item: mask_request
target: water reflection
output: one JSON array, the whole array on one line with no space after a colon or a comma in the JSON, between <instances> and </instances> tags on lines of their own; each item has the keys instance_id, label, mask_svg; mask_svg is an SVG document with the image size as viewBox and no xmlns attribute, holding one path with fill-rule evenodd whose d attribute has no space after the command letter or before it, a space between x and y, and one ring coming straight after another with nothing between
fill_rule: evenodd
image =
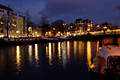
<instances>
[{"instance_id":1,"label":"water reflection","mask_svg":"<svg viewBox=\"0 0 120 80\"><path fill-rule=\"evenodd\" d=\"M22 73L24 73L23 70L26 71L26 75L28 72L32 72L30 74L34 75L39 73L46 72L44 71L49 72L47 71L50 67L50 70L55 69L54 71L61 70L65 70L75 68L83 69L84 72L84 69L89 70L81 67L87 66L86 65L88 62L87 68L89 64L90 67L91 65L91 59L96 52L95 51L99 52L97 51L99 50L95 50L99 48L99 42L93 42L95 43L94 45L96 46L90 45L94 43L89 41L88 42L76 41L66 41L64 42L52 43L40 44L28 45L11 47L7 47L9 50L13 50L10 52L4 50L6 50L5 48L2 52L0 48L0 65L6 64L2 67L6 66L4 67L12 70L10 71L16 72L13 69L16 69ZM36 64L31 64L31 63L35 63ZM9 63L8 65L8 61L9 59ZM37 63L37 67L36 69L36 65ZM92 48L93 46L93 50ZM7 67L6 65L7 63ZM8 56L9 55L11 56ZM25 66L22 66L23 65ZM11 68L12 66L12 69ZM82 70L81 71L82 73Z\"/></svg>"},{"instance_id":2,"label":"water reflection","mask_svg":"<svg viewBox=\"0 0 120 80\"><path fill-rule=\"evenodd\" d=\"M66 48L66 43L64 42L62 46L62 55L63 67L66 67L67 62L67 58L66 51L67 53Z\"/></svg>"},{"instance_id":3,"label":"water reflection","mask_svg":"<svg viewBox=\"0 0 120 80\"><path fill-rule=\"evenodd\" d=\"M74 41L74 55L76 58L77 54L77 41Z\"/></svg>"},{"instance_id":4,"label":"water reflection","mask_svg":"<svg viewBox=\"0 0 120 80\"><path fill-rule=\"evenodd\" d=\"M62 43L58 42L58 57L60 64L61 62L62 57L61 52L61 44Z\"/></svg>"},{"instance_id":5,"label":"water reflection","mask_svg":"<svg viewBox=\"0 0 120 80\"><path fill-rule=\"evenodd\" d=\"M4 71L5 67L6 58L4 54L4 50L0 49L0 72Z\"/></svg>"},{"instance_id":6,"label":"water reflection","mask_svg":"<svg viewBox=\"0 0 120 80\"><path fill-rule=\"evenodd\" d=\"M46 48L46 57L50 56L48 55L49 53L48 49L49 50L48 46L47 45Z\"/></svg>"},{"instance_id":7,"label":"water reflection","mask_svg":"<svg viewBox=\"0 0 120 80\"><path fill-rule=\"evenodd\" d=\"M82 53L83 46L81 45L83 45L82 41L79 41L79 57L82 58L82 57L83 51Z\"/></svg>"},{"instance_id":8,"label":"water reflection","mask_svg":"<svg viewBox=\"0 0 120 80\"><path fill-rule=\"evenodd\" d=\"M96 56L98 56L99 48L99 41L97 41L97 47Z\"/></svg>"},{"instance_id":9,"label":"water reflection","mask_svg":"<svg viewBox=\"0 0 120 80\"><path fill-rule=\"evenodd\" d=\"M89 40L87 43L87 59L89 67L91 66L91 55L92 57L91 52L91 42Z\"/></svg>"},{"instance_id":10,"label":"water reflection","mask_svg":"<svg viewBox=\"0 0 120 80\"><path fill-rule=\"evenodd\" d=\"M32 59L33 55L32 57L33 52L32 45L29 45L28 48L29 60L30 63L32 63Z\"/></svg>"},{"instance_id":11,"label":"water reflection","mask_svg":"<svg viewBox=\"0 0 120 80\"><path fill-rule=\"evenodd\" d=\"M67 41L67 56L68 62L70 59L70 43L71 42Z\"/></svg>"},{"instance_id":12,"label":"water reflection","mask_svg":"<svg viewBox=\"0 0 120 80\"><path fill-rule=\"evenodd\" d=\"M48 45L46 47L46 56L49 60L49 65L52 65L52 56L53 58L52 51L52 43L48 43ZM55 55L55 50L54 51L53 49L53 51ZM54 50L55 48L53 44L53 46Z\"/></svg>"},{"instance_id":13,"label":"water reflection","mask_svg":"<svg viewBox=\"0 0 120 80\"><path fill-rule=\"evenodd\" d=\"M38 63L39 58L38 51L38 44L35 44L35 58L37 65Z\"/></svg>"},{"instance_id":14,"label":"water reflection","mask_svg":"<svg viewBox=\"0 0 120 80\"><path fill-rule=\"evenodd\" d=\"M16 46L16 58L17 70L20 71L21 71L21 57L20 50L20 46Z\"/></svg>"},{"instance_id":15,"label":"water reflection","mask_svg":"<svg viewBox=\"0 0 120 80\"><path fill-rule=\"evenodd\" d=\"M55 49L55 43L52 44L52 45L53 57L55 60L55 51L56 47Z\"/></svg>"},{"instance_id":16,"label":"water reflection","mask_svg":"<svg viewBox=\"0 0 120 80\"><path fill-rule=\"evenodd\" d=\"M49 64L52 65L52 46L50 42L49 45Z\"/></svg>"}]
</instances>

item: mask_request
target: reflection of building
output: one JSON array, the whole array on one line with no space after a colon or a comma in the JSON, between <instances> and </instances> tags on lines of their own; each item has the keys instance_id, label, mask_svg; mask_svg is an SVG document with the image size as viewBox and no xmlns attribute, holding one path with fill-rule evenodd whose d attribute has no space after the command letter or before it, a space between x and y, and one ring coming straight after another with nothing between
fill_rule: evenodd
<instances>
[{"instance_id":1,"label":"reflection of building","mask_svg":"<svg viewBox=\"0 0 120 80\"><path fill-rule=\"evenodd\" d=\"M6 37L8 32L8 37L25 37L25 17L21 15L14 13L14 12L11 8L1 5L0 6L0 37Z\"/></svg>"}]
</instances>

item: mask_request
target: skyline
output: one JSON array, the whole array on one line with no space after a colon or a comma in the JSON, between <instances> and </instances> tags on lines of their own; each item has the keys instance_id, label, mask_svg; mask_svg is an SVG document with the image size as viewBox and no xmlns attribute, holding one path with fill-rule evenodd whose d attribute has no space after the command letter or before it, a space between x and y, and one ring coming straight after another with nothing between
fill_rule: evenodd
<instances>
[{"instance_id":1,"label":"skyline","mask_svg":"<svg viewBox=\"0 0 120 80\"><path fill-rule=\"evenodd\" d=\"M51 22L56 20L57 19L61 19L65 20L66 23L70 23L74 21L77 18L89 19L93 21L95 23L101 24L106 21L111 23L113 24L120 25L120 20L119 22L120 14L120 1L118 0L91 0L93 1L85 0L75 0L77 1L71 0L20 0L22 1L16 0L1 0L0 3L1 4L9 5L14 11L19 12L23 14L28 10L30 11L30 15L32 16L32 20L37 23L40 19L42 15L44 15L48 17L50 21Z\"/></svg>"}]
</instances>

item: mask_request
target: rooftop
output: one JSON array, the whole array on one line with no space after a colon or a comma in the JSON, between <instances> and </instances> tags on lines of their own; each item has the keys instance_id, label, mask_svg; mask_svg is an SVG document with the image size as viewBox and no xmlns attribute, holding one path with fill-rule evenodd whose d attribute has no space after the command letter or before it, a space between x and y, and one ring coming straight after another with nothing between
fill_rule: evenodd
<instances>
[{"instance_id":1,"label":"rooftop","mask_svg":"<svg viewBox=\"0 0 120 80\"><path fill-rule=\"evenodd\" d=\"M0 8L3 9L4 9L8 10L13 11L12 9L8 7L1 4L0 3Z\"/></svg>"}]
</instances>

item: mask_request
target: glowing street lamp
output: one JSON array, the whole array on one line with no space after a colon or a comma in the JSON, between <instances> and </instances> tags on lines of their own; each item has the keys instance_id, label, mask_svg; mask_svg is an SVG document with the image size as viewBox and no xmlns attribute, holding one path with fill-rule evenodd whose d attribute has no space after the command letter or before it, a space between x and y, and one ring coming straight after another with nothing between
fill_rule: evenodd
<instances>
[{"instance_id":1,"label":"glowing street lamp","mask_svg":"<svg viewBox=\"0 0 120 80\"><path fill-rule=\"evenodd\" d=\"M16 31L16 33L20 33L20 31Z\"/></svg>"},{"instance_id":2,"label":"glowing street lamp","mask_svg":"<svg viewBox=\"0 0 120 80\"><path fill-rule=\"evenodd\" d=\"M102 33L105 31L101 30L101 34Z\"/></svg>"},{"instance_id":3,"label":"glowing street lamp","mask_svg":"<svg viewBox=\"0 0 120 80\"><path fill-rule=\"evenodd\" d=\"M61 32L58 32L59 35Z\"/></svg>"},{"instance_id":4,"label":"glowing street lamp","mask_svg":"<svg viewBox=\"0 0 120 80\"><path fill-rule=\"evenodd\" d=\"M50 30L49 33L50 34L51 34Z\"/></svg>"},{"instance_id":5,"label":"glowing street lamp","mask_svg":"<svg viewBox=\"0 0 120 80\"><path fill-rule=\"evenodd\" d=\"M90 28L86 30L88 31L89 32L90 32Z\"/></svg>"},{"instance_id":6,"label":"glowing street lamp","mask_svg":"<svg viewBox=\"0 0 120 80\"><path fill-rule=\"evenodd\" d=\"M107 28L106 26L102 28L104 28L105 31Z\"/></svg>"}]
</instances>

